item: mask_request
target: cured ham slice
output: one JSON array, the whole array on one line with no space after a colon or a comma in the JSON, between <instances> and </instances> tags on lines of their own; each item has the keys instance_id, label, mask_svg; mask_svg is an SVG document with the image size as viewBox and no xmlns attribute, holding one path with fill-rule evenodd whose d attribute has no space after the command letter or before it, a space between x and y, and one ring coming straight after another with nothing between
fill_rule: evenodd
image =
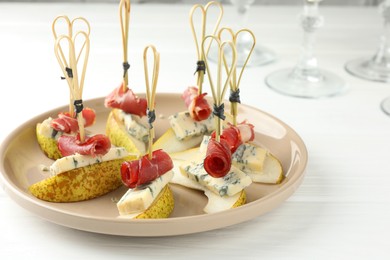
<instances>
[{"instance_id":1,"label":"cured ham slice","mask_svg":"<svg viewBox=\"0 0 390 260\"><path fill-rule=\"evenodd\" d=\"M223 132L220 136L220 140L218 143L215 139L215 131L211 136L211 138L208 144L206 155L204 162L204 167L208 174L215 178L219 178L225 176L229 172L231 165L231 159L232 155L241 144L245 143L254 139L254 134L253 125L246 122L241 123L236 126L229 124L229 126L223 130Z\"/></svg>"},{"instance_id":2,"label":"cured ham slice","mask_svg":"<svg viewBox=\"0 0 390 260\"><path fill-rule=\"evenodd\" d=\"M117 108L122 110L127 113L137 115L141 117L146 115L147 105L147 101L145 98L141 98L137 97L131 89L127 88L125 92L123 89L123 82L122 85L112 91L106 98L104 103L106 107L113 108Z\"/></svg>"},{"instance_id":3,"label":"cured ham slice","mask_svg":"<svg viewBox=\"0 0 390 260\"><path fill-rule=\"evenodd\" d=\"M52 120L51 123L51 127L57 131L63 132L68 134L77 132L79 129L77 118L72 117L69 112L63 112L65 113L60 113L57 118ZM81 113L82 113L82 117L84 118L84 126L87 127L94 124L96 116L95 112L93 109L89 108L84 108Z\"/></svg>"},{"instance_id":4,"label":"cured ham slice","mask_svg":"<svg viewBox=\"0 0 390 260\"><path fill-rule=\"evenodd\" d=\"M231 153L234 153L236 150L240 145L249 141L253 141L254 139L254 126L244 121L236 126L229 124L227 128L225 128L220 136L220 139L222 139L226 141L230 148ZM215 139L215 133L214 131L211 137Z\"/></svg>"},{"instance_id":5,"label":"cured ham slice","mask_svg":"<svg viewBox=\"0 0 390 260\"><path fill-rule=\"evenodd\" d=\"M239 130L242 142L245 143L251 141L253 141L255 137L254 128L254 126L246 121L244 121L236 126Z\"/></svg>"},{"instance_id":6,"label":"cured ham slice","mask_svg":"<svg viewBox=\"0 0 390 260\"><path fill-rule=\"evenodd\" d=\"M63 156L68 156L77 153L83 155L89 155L94 157L98 155L104 155L109 151L111 147L111 143L109 139L106 135L100 134L95 135L90 137L86 136L84 142L81 142L79 133L76 135L63 135L59 137L58 142L58 147L60 151Z\"/></svg>"},{"instance_id":7,"label":"cured ham slice","mask_svg":"<svg viewBox=\"0 0 390 260\"><path fill-rule=\"evenodd\" d=\"M232 154L242 143L239 129L237 128L232 125L229 127L224 129L222 134L220 135L220 139L225 141L228 145L229 146L229 150ZM211 137L214 139L215 139L215 132L213 132Z\"/></svg>"},{"instance_id":8,"label":"cured ham slice","mask_svg":"<svg viewBox=\"0 0 390 260\"><path fill-rule=\"evenodd\" d=\"M160 176L164 174L173 168L173 163L169 155L161 149L153 151L151 160L146 154L138 160L130 161L123 162L121 168L121 174L123 183L130 188L135 188L142 185L146 184L154 180Z\"/></svg>"},{"instance_id":9,"label":"cured ham slice","mask_svg":"<svg viewBox=\"0 0 390 260\"><path fill-rule=\"evenodd\" d=\"M229 144L222 138L219 142L212 138L211 138L208 144L207 152L204 161L204 168L209 175L216 178L220 178L226 175L229 171L231 167L231 153Z\"/></svg>"},{"instance_id":10,"label":"cured ham slice","mask_svg":"<svg viewBox=\"0 0 390 260\"><path fill-rule=\"evenodd\" d=\"M198 88L194 87L189 87L183 92L182 97L185 103L192 118L196 121L201 121L207 119L210 115L212 111L205 97L207 93L198 94Z\"/></svg>"}]
</instances>

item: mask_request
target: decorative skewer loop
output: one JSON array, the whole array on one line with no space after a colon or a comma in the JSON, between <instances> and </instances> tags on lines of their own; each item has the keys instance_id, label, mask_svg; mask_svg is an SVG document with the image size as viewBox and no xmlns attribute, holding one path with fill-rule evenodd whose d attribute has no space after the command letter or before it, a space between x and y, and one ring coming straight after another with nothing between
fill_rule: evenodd
<instances>
[{"instance_id":1,"label":"decorative skewer loop","mask_svg":"<svg viewBox=\"0 0 390 260\"><path fill-rule=\"evenodd\" d=\"M240 71L238 78L237 77L237 67L234 68L232 78L230 84L230 95L229 100L231 103L231 112L233 120L233 125L237 125L237 116L238 112L237 103L240 103L239 88L242 76L245 69L256 44L256 40L255 36L251 30L245 28L238 31L235 34L232 29L227 27L224 27L219 30L218 34L218 38L222 41L222 35L224 32L228 32L230 36L231 40L236 47L238 35L246 33L250 35L252 39L252 45L248 53L244 63ZM226 71L228 71L228 65L226 60L224 57L224 63Z\"/></svg>"},{"instance_id":2,"label":"decorative skewer loop","mask_svg":"<svg viewBox=\"0 0 390 260\"><path fill-rule=\"evenodd\" d=\"M128 39L129 27L130 15L131 5L130 0L121 0L119 6L119 13L121 29L122 38L123 52L123 89L124 93L127 90L128 86L128 70L130 67L130 65L128 61Z\"/></svg>"},{"instance_id":3,"label":"decorative skewer loop","mask_svg":"<svg viewBox=\"0 0 390 260\"><path fill-rule=\"evenodd\" d=\"M79 32L83 31L89 38L90 32L90 25L88 21L83 17L79 17L75 18L71 21L68 16L64 15L61 16L57 16L54 20L52 24L52 29L53 35L56 41L61 35L66 35L71 38L73 37L74 26L75 28L77 23L80 25L76 27L86 27L79 30ZM68 76L61 77L62 79L66 79L69 86L73 85L70 78L73 78L72 71L68 62L71 58L69 55L68 60L65 56L61 45L58 45L58 51L61 58L62 62L66 69L66 73L63 74ZM72 95L72 89L70 92L69 113L74 116L74 108L73 106L74 98ZM57 29L59 29L57 25L61 23L66 25L65 31L64 29L65 33L58 35ZM79 60L82 52L85 47L85 42L82 46L80 51L76 59L76 64Z\"/></svg>"},{"instance_id":4,"label":"decorative skewer loop","mask_svg":"<svg viewBox=\"0 0 390 260\"><path fill-rule=\"evenodd\" d=\"M82 99L82 95L85 76L86 69L88 61L89 53L89 49L90 43L88 34L82 31L76 33L73 38L72 38L67 35L63 35L59 36L56 40L55 47L55 54L63 73L67 79L67 82L70 83L69 87L71 96L74 100L73 103L77 118L79 127L80 140L83 142L85 138L84 125L84 120L82 116L81 112L83 108ZM66 60L64 55L61 55L63 41L66 41L68 45L69 55L69 60ZM80 57L83 53L84 55L82 68L80 80L79 78L78 69L78 61L76 57ZM82 37L82 46L80 50L76 56L75 43L79 37Z\"/></svg>"},{"instance_id":5,"label":"decorative skewer loop","mask_svg":"<svg viewBox=\"0 0 390 260\"><path fill-rule=\"evenodd\" d=\"M223 8L220 2L212 1L203 6L199 4L194 5L190 11L189 18L190 16L190 25L194 39L198 58L196 72L194 73L198 73L197 85L199 91L198 95L202 94L202 88L204 77L205 72L206 72L204 60L208 54L211 46L211 42L205 50L201 46L204 39L206 35L206 28L208 12L210 7L215 6L218 8L219 12L218 16L216 20L215 25L210 35L215 35L217 31L221 21L223 14ZM201 21L200 34L196 32L194 22L194 16L197 9L199 9L201 13Z\"/></svg>"},{"instance_id":6,"label":"decorative skewer loop","mask_svg":"<svg viewBox=\"0 0 390 260\"><path fill-rule=\"evenodd\" d=\"M149 126L149 141L148 154L150 160L152 157L152 147L155 134L153 126L153 122L155 121L155 100L156 90L158 79L159 74L160 56L156 49L154 45L148 45L144 50L143 56L144 66L145 79L146 91L146 96L148 105L148 109L147 113ZM153 61L152 74L151 85L149 79L148 55L150 49L153 53Z\"/></svg>"},{"instance_id":7,"label":"decorative skewer loop","mask_svg":"<svg viewBox=\"0 0 390 260\"><path fill-rule=\"evenodd\" d=\"M67 34L69 37L73 37L73 30L77 23L80 23L80 27L84 25L86 29L87 30L81 29L77 31L84 31L89 37L90 33L90 25L88 21L83 17L80 17L74 18L71 22L68 16L63 15L61 16L57 16L54 20L52 24L52 31L55 39L59 38L57 31L57 24L62 20L64 20L67 27ZM65 56L61 48L60 52L62 56ZM80 56L77 56L77 61L79 60ZM85 48L83 44L82 49ZM60 34L63 35L65 34Z\"/></svg>"},{"instance_id":8,"label":"decorative skewer loop","mask_svg":"<svg viewBox=\"0 0 390 260\"><path fill-rule=\"evenodd\" d=\"M227 41L221 42L218 37L213 35L208 35L210 36L206 36L202 43L202 48L205 52L205 45L208 40L210 40L210 44L214 41L216 42L218 50L217 77L216 85L214 84L212 76L208 62L208 55L205 56L205 63L214 103L214 112L216 123L216 140L219 141L221 130L221 119L223 120L225 118L224 113L224 107L223 100L228 86L230 82L237 63L237 53L236 48L233 42ZM222 76L222 62L226 61L225 56L225 47L230 47L232 55L231 64L225 64L226 74L226 78L223 83Z\"/></svg>"}]
</instances>

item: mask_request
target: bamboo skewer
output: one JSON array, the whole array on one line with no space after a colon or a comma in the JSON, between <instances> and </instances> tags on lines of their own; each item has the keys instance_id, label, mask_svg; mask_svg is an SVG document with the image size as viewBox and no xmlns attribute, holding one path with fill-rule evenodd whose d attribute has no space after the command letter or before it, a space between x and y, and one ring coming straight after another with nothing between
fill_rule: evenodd
<instances>
[{"instance_id":1,"label":"bamboo skewer","mask_svg":"<svg viewBox=\"0 0 390 260\"><path fill-rule=\"evenodd\" d=\"M153 123L155 119L155 98L158 79L159 74L160 58L160 54L153 45L148 45L150 46L145 47L143 55L144 67L145 76L146 90L146 95L148 106L149 133L148 152L149 159L152 159L152 147L155 134L153 126ZM148 59L147 55L150 48L153 53L153 68L152 73L151 86L149 79L149 71L147 59Z\"/></svg>"},{"instance_id":2,"label":"bamboo skewer","mask_svg":"<svg viewBox=\"0 0 390 260\"><path fill-rule=\"evenodd\" d=\"M62 35L56 39L55 48L55 54L61 68L68 82L70 82L69 88L72 96L74 100L73 104L75 108L79 127L80 141L84 142L85 138L84 121L81 113L83 108L82 99L83 88L84 84L85 74L87 66L89 54L89 49L90 43L88 34L82 31L76 33L73 38L72 38L67 35ZM77 55L78 58L84 52L84 60L81 73L80 82L77 63L78 65L78 60L76 57L75 45L76 39L81 35L84 39L83 46ZM60 55L62 50L61 45L63 40L66 40L68 44L69 54L69 60L67 61L64 55Z\"/></svg>"},{"instance_id":3,"label":"bamboo skewer","mask_svg":"<svg viewBox=\"0 0 390 260\"><path fill-rule=\"evenodd\" d=\"M198 69L204 61L209 52L211 46L211 42L206 49L206 51L204 51L201 45L206 35L206 30L207 14L208 10L211 6L215 6L219 8L219 14L217 18L216 23L213 29L212 34L214 36L217 31L223 16L223 8L220 2L212 1L207 3L204 7L199 4L194 5L190 11L189 18L190 25L191 29L193 35L197 53L198 60L198 64L197 73L198 71L197 79L198 95L202 94L202 89L204 78L205 71L201 69L199 71ZM200 39L199 40L195 29L194 20L194 14L197 9L200 9L201 15Z\"/></svg>"},{"instance_id":4,"label":"bamboo skewer","mask_svg":"<svg viewBox=\"0 0 390 260\"><path fill-rule=\"evenodd\" d=\"M216 87L212 78L211 73L208 62L208 56L205 56L205 63L207 71L209 81L214 103L214 109L213 113L217 116L215 117L216 123L216 141L220 142L220 136L222 129L221 119L224 119L224 116L219 113L223 113L223 111L215 111L223 109L223 100L226 93L227 88L231 81L231 78L236 67L237 59L237 53L235 45L231 41L227 41L221 42L218 37L213 35L208 35L210 36L206 36L202 43L202 49L205 50L205 43L209 38L211 44L212 41L216 41L218 49L217 70L217 76ZM224 82L222 80L222 62L225 61L225 48L227 45L230 46L232 53L232 58L230 66L225 63L226 69L226 78Z\"/></svg>"},{"instance_id":5,"label":"bamboo skewer","mask_svg":"<svg viewBox=\"0 0 390 260\"><path fill-rule=\"evenodd\" d=\"M251 48L240 71L238 79L237 78L237 67L235 67L233 71L233 75L230 84L230 88L231 94L234 93L238 93L243 73L246 67L251 55L252 54L256 44L256 40L255 36L251 30L245 28L240 30L235 33L234 33L232 29L227 27L223 27L225 28L221 28L218 34L218 38L222 41L222 34L225 30L226 31L230 34L231 40L236 47L238 36L242 33L249 33L253 39ZM237 125L237 123L238 105L236 101L231 101L231 97L230 99L231 103L231 111L233 123L233 125ZM228 69L228 65L226 60L224 56L224 63L226 71L227 73Z\"/></svg>"},{"instance_id":6,"label":"bamboo skewer","mask_svg":"<svg viewBox=\"0 0 390 260\"><path fill-rule=\"evenodd\" d=\"M87 30L83 31L88 35L89 38L90 32L90 24L85 18L81 17L74 18L71 22L67 15L63 15L61 16L57 16L54 20L52 24L52 31L55 39L56 41L59 37L57 33L57 24L58 24L60 20L64 20L67 28L66 28L68 33L67 36L71 38L73 37L73 28L75 25L77 21L79 21L83 22L86 26ZM64 63L65 68L70 68L61 46L59 44L58 48L59 54L61 58ZM74 102L74 98L72 95L72 91L70 88L70 93L69 112L71 116L74 116L74 108L73 104ZM76 61L77 64L79 60L82 52L85 46L85 42L84 42L78 55ZM64 75L69 87L71 87L72 83L70 78L66 76L67 72ZM70 56L68 58L70 61Z\"/></svg>"},{"instance_id":7,"label":"bamboo skewer","mask_svg":"<svg viewBox=\"0 0 390 260\"><path fill-rule=\"evenodd\" d=\"M128 85L128 75L127 70L128 70L130 66L128 62L128 35L129 29L130 13L131 5L130 0L121 0L119 6L119 13L121 29L122 38L123 52L123 67L124 71L123 78L123 92L127 91Z\"/></svg>"}]
</instances>

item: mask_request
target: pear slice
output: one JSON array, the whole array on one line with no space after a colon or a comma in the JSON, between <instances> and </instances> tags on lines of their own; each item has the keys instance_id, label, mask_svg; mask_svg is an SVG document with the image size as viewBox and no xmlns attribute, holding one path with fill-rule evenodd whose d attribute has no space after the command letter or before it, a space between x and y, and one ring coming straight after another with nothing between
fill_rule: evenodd
<instances>
[{"instance_id":1,"label":"pear slice","mask_svg":"<svg viewBox=\"0 0 390 260\"><path fill-rule=\"evenodd\" d=\"M43 200L53 202L73 202L87 200L103 195L116 189L122 185L121 175L119 170L123 161L132 159L129 157L125 157L123 158L109 161L105 161L67 171L41 181L34 184L29 187L29 191L36 197Z\"/></svg>"},{"instance_id":2,"label":"pear slice","mask_svg":"<svg viewBox=\"0 0 390 260\"><path fill-rule=\"evenodd\" d=\"M170 153L170 156L172 160L176 160L187 161L195 158L202 155L199 150L199 147L195 147L195 148L186 149L186 150L178 152L172 153Z\"/></svg>"},{"instance_id":3,"label":"pear slice","mask_svg":"<svg viewBox=\"0 0 390 260\"><path fill-rule=\"evenodd\" d=\"M120 217L129 218L165 218L169 216L174 207L174 198L168 184L174 175L173 171L169 171L149 183L138 187L128 189L127 191L116 204Z\"/></svg>"},{"instance_id":4,"label":"pear slice","mask_svg":"<svg viewBox=\"0 0 390 260\"><path fill-rule=\"evenodd\" d=\"M45 154L48 158L56 160L62 157L62 155L58 148L57 141L55 138L52 138L47 136L43 134L42 133L44 126L43 126L45 122L43 123L38 123L36 126L36 134L38 143Z\"/></svg>"},{"instance_id":5,"label":"pear slice","mask_svg":"<svg viewBox=\"0 0 390 260\"><path fill-rule=\"evenodd\" d=\"M184 151L197 146L202 142L203 136L197 136L184 140L179 140L177 139L173 129L169 128L166 132L157 139L154 143L152 148L153 150L162 149L169 154Z\"/></svg>"},{"instance_id":6,"label":"pear slice","mask_svg":"<svg viewBox=\"0 0 390 260\"><path fill-rule=\"evenodd\" d=\"M170 185L166 185L148 209L143 212L135 217L137 219L151 219L164 218L168 218L169 216L172 212L174 208L174 199L173 194L169 186Z\"/></svg>"},{"instance_id":7,"label":"pear slice","mask_svg":"<svg viewBox=\"0 0 390 260\"><path fill-rule=\"evenodd\" d=\"M168 218L172 212L174 208L175 203L173 194L171 189L169 185L165 185L156 198L150 205L148 208L141 212L132 213L128 214L120 215L119 218L130 219L149 219ZM119 211L124 211L124 205L117 204Z\"/></svg>"},{"instance_id":8,"label":"pear slice","mask_svg":"<svg viewBox=\"0 0 390 260\"><path fill-rule=\"evenodd\" d=\"M253 182L272 184L277 184L281 182L284 178L282 166L279 160L267 150L251 143L245 143L240 146L232 156L232 165L233 165L249 175Z\"/></svg>"},{"instance_id":9,"label":"pear slice","mask_svg":"<svg viewBox=\"0 0 390 260\"><path fill-rule=\"evenodd\" d=\"M203 210L207 213L213 213L222 211L238 207L245 204L246 202L246 194L245 190L242 190L241 192L229 197L225 196L222 197L218 195L213 192L206 190L205 189L205 194L208 198L208 202Z\"/></svg>"},{"instance_id":10,"label":"pear slice","mask_svg":"<svg viewBox=\"0 0 390 260\"><path fill-rule=\"evenodd\" d=\"M248 173L248 175L252 178L253 182L263 183L274 184L278 184L282 182L284 178L284 176L282 166L280 162L276 157L271 154L270 155L269 152L265 158L262 172L257 173L253 172L252 173Z\"/></svg>"},{"instance_id":11,"label":"pear slice","mask_svg":"<svg viewBox=\"0 0 390 260\"><path fill-rule=\"evenodd\" d=\"M197 148L193 148L183 151L169 154L173 162L174 166L173 170L174 174L173 179L172 177L171 183L179 184L179 185L193 189L200 190L204 190L202 186L194 181L182 175L180 168L179 168L181 164L185 163L185 162L203 155L199 152L199 147L195 147Z\"/></svg>"},{"instance_id":12,"label":"pear slice","mask_svg":"<svg viewBox=\"0 0 390 260\"><path fill-rule=\"evenodd\" d=\"M182 173L181 165L188 164L189 161L197 161L202 160L205 154L199 151L199 147L195 148L189 149L188 150L176 153L170 154L174 164L173 172L174 170L174 175L171 181L173 183L178 184L191 189L200 190L204 192L208 199L208 202L204 209L205 213L212 213L221 211L233 208L238 207L246 203L246 193L244 189L237 193L232 196L221 196L210 190L206 187L195 181L191 179Z\"/></svg>"},{"instance_id":13,"label":"pear slice","mask_svg":"<svg viewBox=\"0 0 390 260\"><path fill-rule=\"evenodd\" d=\"M118 109L113 109L110 113L107 120L106 129L106 134L109 138L112 144L118 147L124 147L129 153L138 155L142 155L146 153L146 147L145 143L139 140L128 134L126 129L123 123L118 119L118 115L119 111Z\"/></svg>"}]
</instances>

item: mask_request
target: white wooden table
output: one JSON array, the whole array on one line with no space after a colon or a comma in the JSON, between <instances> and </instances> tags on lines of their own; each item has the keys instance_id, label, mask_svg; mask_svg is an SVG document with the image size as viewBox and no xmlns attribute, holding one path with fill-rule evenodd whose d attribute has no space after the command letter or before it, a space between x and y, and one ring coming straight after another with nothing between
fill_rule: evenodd
<instances>
[{"instance_id":1,"label":"white wooden table","mask_svg":"<svg viewBox=\"0 0 390 260\"><path fill-rule=\"evenodd\" d=\"M316 100L294 98L277 94L264 84L265 76L278 69L294 65L298 57L301 40L301 31L297 24L297 16L301 11L300 7L255 6L250 11L248 27L256 33L258 42L276 51L279 57L278 62L262 67L254 67L247 70L242 83L248 90L242 92L242 101L274 115L294 128L306 143L309 153L309 162L304 182L294 194L278 208L267 214L244 223L218 230L183 236L159 238L117 237L84 232L64 227L46 221L20 207L0 188L0 259L32 258L37 259L122 259L159 258L180 259L187 258L252 259L389 259L390 232L390 118L380 111L379 103L390 94L389 84L368 82L349 75L343 68L346 61L362 56L372 56L378 44L382 24L376 8L360 7L321 7L327 23L319 30L316 51L321 66L330 70L344 78L349 88L345 94L333 98ZM69 94L66 85L59 87L60 70L54 55L51 22L57 15L65 14L71 17L85 16L92 25L91 42L91 53L83 99L105 96L117 85L121 75L121 62L122 56L117 4L2 4L0 8L0 97L1 115L0 140L4 139L17 126L36 115L65 104L59 104L55 101ZM180 92L195 80L191 75L195 67L195 51L188 22L189 5L149 5L133 5L131 21L129 48L131 86L136 89L143 85L142 49L148 44L153 43L161 52L161 68L158 88L160 92ZM234 10L226 5L223 23L230 26L235 19Z\"/></svg>"}]
</instances>

